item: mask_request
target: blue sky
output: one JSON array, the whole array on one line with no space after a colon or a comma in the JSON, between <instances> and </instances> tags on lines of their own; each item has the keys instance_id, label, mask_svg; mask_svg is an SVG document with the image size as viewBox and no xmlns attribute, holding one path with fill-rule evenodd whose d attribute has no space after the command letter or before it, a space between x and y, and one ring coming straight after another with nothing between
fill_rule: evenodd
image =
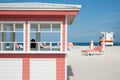
<instances>
[{"instance_id":1,"label":"blue sky","mask_svg":"<svg viewBox=\"0 0 120 80\"><path fill-rule=\"evenodd\" d=\"M100 41L99 40L101 30L102 31L107 31L111 32L110 31L115 33L115 42L120 42L120 0L0 0L0 3L7 2L37 2L52 3L69 4L78 4L82 5L82 7L79 13L75 19L72 25L69 25L68 30L68 41L77 42L88 42L92 39L96 42Z\"/></svg>"}]
</instances>

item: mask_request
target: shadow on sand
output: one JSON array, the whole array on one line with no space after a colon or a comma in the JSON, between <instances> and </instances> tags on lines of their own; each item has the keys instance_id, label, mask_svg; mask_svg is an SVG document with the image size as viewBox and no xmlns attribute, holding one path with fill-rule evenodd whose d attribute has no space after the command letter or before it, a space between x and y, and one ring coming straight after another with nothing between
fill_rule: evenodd
<instances>
[{"instance_id":1,"label":"shadow on sand","mask_svg":"<svg viewBox=\"0 0 120 80\"><path fill-rule=\"evenodd\" d=\"M67 65L67 80L70 80L70 76L74 76L72 69L70 65Z\"/></svg>"}]
</instances>

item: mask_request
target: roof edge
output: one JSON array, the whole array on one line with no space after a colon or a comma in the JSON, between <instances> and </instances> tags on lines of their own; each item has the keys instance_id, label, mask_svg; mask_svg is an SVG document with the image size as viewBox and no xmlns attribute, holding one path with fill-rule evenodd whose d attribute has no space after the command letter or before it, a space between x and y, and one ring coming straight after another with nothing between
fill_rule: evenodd
<instances>
[{"instance_id":1,"label":"roof edge","mask_svg":"<svg viewBox=\"0 0 120 80\"><path fill-rule=\"evenodd\" d=\"M0 3L0 10L79 10L82 6L83 5L78 5L74 4L76 5L68 4L61 4L51 3L47 3L33 2L22 2L18 3Z\"/></svg>"}]
</instances>

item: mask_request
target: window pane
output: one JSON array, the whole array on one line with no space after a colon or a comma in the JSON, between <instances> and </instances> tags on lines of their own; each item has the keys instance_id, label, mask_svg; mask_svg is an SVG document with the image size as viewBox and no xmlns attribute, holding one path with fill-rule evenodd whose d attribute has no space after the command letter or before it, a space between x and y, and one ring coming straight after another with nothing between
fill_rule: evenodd
<instances>
[{"instance_id":1,"label":"window pane","mask_svg":"<svg viewBox=\"0 0 120 80\"><path fill-rule=\"evenodd\" d=\"M60 51L60 43L59 42L57 43L52 43L52 51Z\"/></svg>"},{"instance_id":2,"label":"window pane","mask_svg":"<svg viewBox=\"0 0 120 80\"><path fill-rule=\"evenodd\" d=\"M58 46L58 42L60 45L61 39L60 41L61 36L60 38L60 32L54 32L57 31L61 31L61 24L56 23L54 24L44 23L40 24L42 23L38 23L36 24L30 24L30 32L31 30L30 35L30 50L33 51L60 51L60 47L61 45Z\"/></svg>"},{"instance_id":3,"label":"window pane","mask_svg":"<svg viewBox=\"0 0 120 80\"><path fill-rule=\"evenodd\" d=\"M13 31L13 24L11 23L5 23L3 24L4 30L5 31Z\"/></svg>"},{"instance_id":4,"label":"window pane","mask_svg":"<svg viewBox=\"0 0 120 80\"><path fill-rule=\"evenodd\" d=\"M24 45L23 41L24 37L23 34L24 36L23 27L24 24L23 23L3 23L3 27L2 28L0 24L0 30L3 30L3 32L0 32L0 40L2 43L0 43L1 44L2 44L2 50L5 51L12 51L16 50L19 51L23 51L23 47ZM15 26L13 25L15 24ZM0 46L1 48L1 45Z\"/></svg>"},{"instance_id":5,"label":"window pane","mask_svg":"<svg viewBox=\"0 0 120 80\"><path fill-rule=\"evenodd\" d=\"M1 50L1 42L0 44L0 52Z\"/></svg>"},{"instance_id":6,"label":"window pane","mask_svg":"<svg viewBox=\"0 0 120 80\"><path fill-rule=\"evenodd\" d=\"M41 51L50 51L50 43L43 42L39 44L40 50Z\"/></svg>"},{"instance_id":7,"label":"window pane","mask_svg":"<svg viewBox=\"0 0 120 80\"><path fill-rule=\"evenodd\" d=\"M33 51L38 51L38 43L37 43L32 40L31 41L30 46L30 50Z\"/></svg>"},{"instance_id":8,"label":"window pane","mask_svg":"<svg viewBox=\"0 0 120 80\"><path fill-rule=\"evenodd\" d=\"M40 33L40 42L45 42L43 41L48 42L60 42L60 33L53 33L49 32L51 33Z\"/></svg>"},{"instance_id":9,"label":"window pane","mask_svg":"<svg viewBox=\"0 0 120 80\"><path fill-rule=\"evenodd\" d=\"M0 25L0 32L1 30L1 23Z\"/></svg>"},{"instance_id":10,"label":"window pane","mask_svg":"<svg viewBox=\"0 0 120 80\"><path fill-rule=\"evenodd\" d=\"M36 43L36 32L31 32L30 35L30 40L34 39Z\"/></svg>"},{"instance_id":11,"label":"window pane","mask_svg":"<svg viewBox=\"0 0 120 80\"><path fill-rule=\"evenodd\" d=\"M8 51L13 51L14 49L14 43L3 43L3 50Z\"/></svg>"},{"instance_id":12,"label":"window pane","mask_svg":"<svg viewBox=\"0 0 120 80\"><path fill-rule=\"evenodd\" d=\"M7 42L13 42L14 40L14 33L12 32L4 32L4 37L5 37L4 41Z\"/></svg>"},{"instance_id":13,"label":"window pane","mask_svg":"<svg viewBox=\"0 0 120 80\"><path fill-rule=\"evenodd\" d=\"M0 32L0 43L2 40L2 32Z\"/></svg>"},{"instance_id":14,"label":"window pane","mask_svg":"<svg viewBox=\"0 0 120 80\"><path fill-rule=\"evenodd\" d=\"M60 31L60 24L52 24L52 31Z\"/></svg>"},{"instance_id":15,"label":"window pane","mask_svg":"<svg viewBox=\"0 0 120 80\"><path fill-rule=\"evenodd\" d=\"M15 32L15 41L18 42L23 42L23 32Z\"/></svg>"},{"instance_id":16,"label":"window pane","mask_svg":"<svg viewBox=\"0 0 120 80\"><path fill-rule=\"evenodd\" d=\"M38 31L38 24L30 24L30 31Z\"/></svg>"},{"instance_id":17,"label":"window pane","mask_svg":"<svg viewBox=\"0 0 120 80\"><path fill-rule=\"evenodd\" d=\"M2 40L2 36L1 27L1 23L0 25L0 43Z\"/></svg>"},{"instance_id":18,"label":"window pane","mask_svg":"<svg viewBox=\"0 0 120 80\"><path fill-rule=\"evenodd\" d=\"M50 31L50 24L40 24L40 31Z\"/></svg>"},{"instance_id":19,"label":"window pane","mask_svg":"<svg viewBox=\"0 0 120 80\"><path fill-rule=\"evenodd\" d=\"M15 27L16 31L23 31L23 24L17 23L16 22Z\"/></svg>"},{"instance_id":20,"label":"window pane","mask_svg":"<svg viewBox=\"0 0 120 80\"><path fill-rule=\"evenodd\" d=\"M38 51L38 48L39 36L40 35L39 32L31 32L30 35L30 50L33 51Z\"/></svg>"},{"instance_id":21,"label":"window pane","mask_svg":"<svg viewBox=\"0 0 120 80\"><path fill-rule=\"evenodd\" d=\"M18 51L23 51L24 45L23 43L15 43L15 50Z\"/></svg>"}]
</instances>

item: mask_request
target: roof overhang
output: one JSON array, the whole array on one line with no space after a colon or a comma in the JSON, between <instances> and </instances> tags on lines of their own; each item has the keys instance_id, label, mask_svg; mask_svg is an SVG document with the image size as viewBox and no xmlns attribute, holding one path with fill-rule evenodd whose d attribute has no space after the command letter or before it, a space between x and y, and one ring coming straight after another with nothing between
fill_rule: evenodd
<instances>
[{"instance_id":1,"label":"roof overhang","mask_svg":"<svg viewBox=\"0 0 120 80\"><path fill-rule=\"evenodd\" d=\"M67 24L70 25L72 24L74 19L75 19L76 15L68 15L67 18Z\"/></svg>"},{"instance_id":2,"label":"roof overhang","mask_svg":"<svg viewBox=\"0 0 120 80\"><path fill-rule=\"evenodd\" d=\"M75 17L78 13L80 11L81 5L77 5L63 4L59 4L43 3L0 3L0 15L63 15L67 16L67 20L68 24L72 24L73 21Z\"/></svg>"}]
</instances>

